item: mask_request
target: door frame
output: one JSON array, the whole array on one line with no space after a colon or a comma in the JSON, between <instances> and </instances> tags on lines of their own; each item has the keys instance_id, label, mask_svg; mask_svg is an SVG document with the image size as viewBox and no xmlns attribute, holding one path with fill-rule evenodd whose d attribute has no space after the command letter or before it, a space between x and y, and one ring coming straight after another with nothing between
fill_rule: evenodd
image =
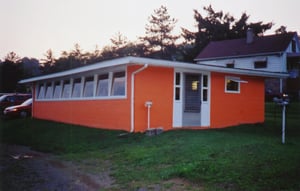
<instances>
[{"instance_id":1,"label":"door frame","mask_svg":"<svg viewBox=\"0 0 300 191\"><path fill-rule=\"evenodd\" d=\"M187 74L197 74L201 75L201 82L200 86L201 92L201 100L200 113L199 115L200 119L200 123L197 125L192 125L190 126L200 127L209 127L210 125L210 100L211 80L211 76L210 72L203 71L199 71L180 69L175 69L174 72L174 85L173 92L174 90L173 97L173 128L180 128L189 126L184 124L184 119L183 121L184 113L184 98L185 82L184 82L186 73ZM180 78L178 81L178 77Z\"/></svg>"}]
</instances>

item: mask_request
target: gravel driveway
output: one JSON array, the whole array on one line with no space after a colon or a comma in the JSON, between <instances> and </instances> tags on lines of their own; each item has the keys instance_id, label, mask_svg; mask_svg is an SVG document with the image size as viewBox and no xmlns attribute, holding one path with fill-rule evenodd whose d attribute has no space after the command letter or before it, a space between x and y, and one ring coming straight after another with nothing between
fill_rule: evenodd
<instances>
[{"instance_id":1,"label":"gravel driveway","mask_svg":"<svg viewBox=\"0 0 300 191\"><path fill-rule=\"evenodd\" d=\"M99 175L93 175L83 171L75 165L69 162L62 161L53 155L34 151L27 147L11 145L0 145L1 152L0 155L0 190L11 191L76 191L97 190L110 188L113 183L113 181L109 175L109 172L100 173Z\"/></svg>"}]
</instances>

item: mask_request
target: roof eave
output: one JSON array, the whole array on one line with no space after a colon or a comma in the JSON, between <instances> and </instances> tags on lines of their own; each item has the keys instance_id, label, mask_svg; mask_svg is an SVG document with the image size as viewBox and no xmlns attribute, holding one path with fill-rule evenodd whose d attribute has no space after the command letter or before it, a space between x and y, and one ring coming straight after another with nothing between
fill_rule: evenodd
<instances>
[{"instance_id":1,"label":"roof eave","mask_svg":"<svg viewBox=\"0 0 300 191\"><path fill-rule=\"evenodd\" d=\"M130 59L130 57L122 57L124 58L120 58L104 61L100 62L90 65L69 70L55 73L41 76L39 76L27 79L21 80L18 82L21 84L31 83L37 81L46 80L56 78L73 75L74 74L86 72L96 70L94 69L98 69L122 65L129 63Z\"/></svg>"},{"instance_id":2,"label":"roof eave","mask_svg":"<svg viewBox=\"0 0 300 191\"><path fill-rule=\"evenodd\" d=\"M288 73L276 72L271 72L259 70L244 69L234 68L229 68L225 67L215 66L200 64L202 70L205 70L213 72L226 73L244 75L253 76L257 76L269 78L288 78L289 76L289 74Z\"/></svg>"},{"instance_id":3,"label":"roof eave","mask_svg":"<svg viewBox=\"0 0 300 191\"><path fill-rule=\"evenodd\" d=\"M225 59L240 58L250 57L257 56L275 55L280 55L284 53L284 51L279 51L281 52L270 52L264 53L250 54L244 55L228 56L218 57L202 58L196 58L193 60L197 62L201 61L204 61L219 60Z\"/></svg>"},{"instance_id":4,"label":"roof eave","mask_svg":"<svg viewBox=\"0 0 300 191\"><path fill-rule=\"evenodd\" d=\"M124 57L122 58L114 59L100 62L95 64L86 66L65 71L47 75L30 78L19 81L20 84L32 83L38 81L46 80L74 75L75 74L87 72L91 71L105 68L118 66L132 64L138 64L142 65L147 64L153 66L162 67L177 68L197 70L217 72L248 75L268 77L283 78L288 77L288 73L279 73L262 71L254 70L249 70L233 68L228 68L208 65L183 62L163 60L157 59L146 58L136 57Z\"/></svg>"}]
</instances>

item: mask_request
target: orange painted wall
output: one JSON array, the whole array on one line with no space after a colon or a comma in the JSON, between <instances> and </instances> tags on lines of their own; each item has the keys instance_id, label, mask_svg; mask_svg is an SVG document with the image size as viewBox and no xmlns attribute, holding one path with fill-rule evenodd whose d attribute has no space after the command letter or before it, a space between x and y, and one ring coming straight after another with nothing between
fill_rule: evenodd
<instances>
[{"instance_id":1,"label":"orange painted wall","mask_svg":"<svg viewBox=\"0 0 300 191\"><path fill-rule=\"evenodd\" d=\"M264 78L247 76L231 75L219 73L212 72L211 75L211 128L218 128L230 126L235 125L251 123L259 123L264 122ZM232 93L225 93L225 76L235 76L239 77L243 80L248 81L248 83L240 83L240 94Z\"/></svg>"},{"instance_id":2,"label":"orange painted wall","mask_svg":"<svg viewBox=\"0 0 300 191\"><path fill-rule=\"evenodd\" d=\"M34 101L33 110L33 116L36 118L49 120L66 123L73 124L81 125L91 127L109 129L130 131L130 75L132 74L127 74L127 97L122 99L110 99L78 100L42 101Z\"/></svg>"},{"instance_id":3,"label":"orange painted wall","mask_svg":"<svg viewBox=\"0 0 300 191\"><path fill-rule=\"evenodd\" d=\"M50 101L35 101L33 107L33 116L37 118L61 122L99 128L125 130L130 131L131 126L130 122L131 118L130 114L131 86L131 76L132 72L142 67L141 65L133 65L127 67L127 99L93 100L72 100ZM172 125L173 74L173 69L154 67L149 67L135 76L135 132L145 131L147 128L147 109L144 105L145 101L149 100L153 100L153 106L151 109L151 127L163 127L166 129L170 129Z\"/></svg>"},{"instance_id":4,"label":"orange painted wall","mask_svg":"<svg viewBox=\"0 0 300 191\"><path fill-rule=\"evenodd\" d=\"M150 127L154 128L157 127L162 127L167 130L172 128L173 102L173 86L174 70L170 68L153 67L151 66L136 75L135 80L135 131L145 131L147 128L147 109L145 106L145 102L149 100L153 102L150 113Z\"/></svg>"},{"instance_id":5,"label":"orange painted wall","mask_svg":"<svg viewBox=\"0 0 300 191\"><path fill-rule=\"evenodd\" d=\"M97 100L57 101L38 101L34 103L34 117L44 119L67 123L99 128L114 129L130 130L130 113L128 113L129 107L129 103L128 99L124 100Z\"/></svg>"}]
</instances>

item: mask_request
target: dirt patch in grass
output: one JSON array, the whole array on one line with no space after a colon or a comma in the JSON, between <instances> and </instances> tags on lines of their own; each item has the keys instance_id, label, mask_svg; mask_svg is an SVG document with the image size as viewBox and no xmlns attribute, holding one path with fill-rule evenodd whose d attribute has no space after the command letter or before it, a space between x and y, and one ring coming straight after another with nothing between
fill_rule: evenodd
<instances>
[{"instance_id":1,"label":"dirt patch in grass","mask_svg":"<svg viewBox=\"0 0 300 191\"><path fill-rule=\"evenodd\" d=\"M52 154L39 152L31 150L29 147L13 145L0 145L1 152L0 155L0 190L13 191L53 190L60 191L70 190L73 191L83 191L87 190L91 191L102 190L108 190L117 191L126 189L123 185L119 185L115 183L114 179L110 176L112 163L107 160L102 161L94 158L76 161L68 160L64 160ZM200 190L204 190L202 186L180 178L175 178L168 180L163 180L157 183L151 184L145 184L141 182L137 184L135 183L129 186L131 190L142 191L163 191Z\"/></svg>"},{"instance_id":2,"label":"dirt patch in grass","mask_svg":"<svg viewBox=\"0 0 300 191\"><path fill-rule=\"evenodd\" d=\"M157 184L153 184L145 186L140 187L135 190L140 191L184 191L182 190L189 191L203 191L204 189L204 187L199 184L196 184L191 182L184 179L178 178L173 178L173 179L162 181L161 182Z\"/></svg>"},{"instance_id":3,"label":"dirt patch in grass","mask_svg":"<svg viewBox=\"0 0 300 191\"><path fill-rule=\"evenodd\" d=\"M92 174L82 170L84 168L79 167L73 163L60 160L55 156L48 154L34 151L27 147L11 145L0 145L1 149L0 160L0 190L12 190L16 191L21 190L54 190L58 191L67 190L77 191L109 189L114 181L109 175L109 172Z\"/></svg>"}]
</instances>

